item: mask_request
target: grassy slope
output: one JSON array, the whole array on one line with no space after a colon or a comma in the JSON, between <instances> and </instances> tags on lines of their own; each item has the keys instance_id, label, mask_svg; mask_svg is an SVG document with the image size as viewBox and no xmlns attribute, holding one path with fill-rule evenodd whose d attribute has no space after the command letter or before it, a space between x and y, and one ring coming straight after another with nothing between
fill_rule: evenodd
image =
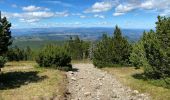
<instances>
[{"instance_id":1,"label":"grassy slope","mask_svg":"<svg viewBox=\"0 0 170 100\"><path fill-rule=\"evenodd\" d=\"M168 89L161 87L155 86L151 84L146 81L133 78L132 75L139 73L143 72L141 71L143 70L136 70L132 67L125 67L127 68L123 67L125 68L104 68L103 70L107 71L112 74L116 76L120 81L121 82L125 85L126 85L132 88L132 89L139 90L141 92L145 93L149 93L151 96L153 100L170 100L170 89Z\"/></svg>"},{"instance_id":2,"label":"grassy slope","mask_svg":"<svg viewBox=\"0 0 170 100\"><path fill-rule=\"evenodd\" d=\"M64 92L66 92L66 77L64 73L60 71L52 69L37 68L33 67L37 64L34 62L9 62L11 63L7 63L6 67L3 68L3 73L0 77L3 78L3 88L1 85L0 92L0 99L11 100L20 100L20 99L25 100L30 100L34 99L35 100L48 99L57 98L55 97L62 99L64 96ZM5 78L3 77L1 76L5 76Z\"/></svg>"}]
</instances>

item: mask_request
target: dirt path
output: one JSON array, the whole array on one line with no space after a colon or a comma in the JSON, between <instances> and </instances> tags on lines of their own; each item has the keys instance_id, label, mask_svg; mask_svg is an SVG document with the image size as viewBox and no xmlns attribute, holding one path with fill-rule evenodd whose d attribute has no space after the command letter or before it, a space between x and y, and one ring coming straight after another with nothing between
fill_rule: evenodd
<instances>
[{"instance_id":1,"label":"dirt path","mask_svg":"<svg viewBox=\"0 0 170 100\"><path fill-rule=\"evenodd\" d=\"M118 82L114 76L109 74L106 72L99 70L101 69L93 68L95 67L91 64L73 64L73 68L76 70L68 72L67 74L69 81L69 85L68 87L70 95L68 98L70 100L149 100L149 97L145 94L141 94L136 90L131 90L131 89L124 86Z\"/></svg>"}]
</instances>

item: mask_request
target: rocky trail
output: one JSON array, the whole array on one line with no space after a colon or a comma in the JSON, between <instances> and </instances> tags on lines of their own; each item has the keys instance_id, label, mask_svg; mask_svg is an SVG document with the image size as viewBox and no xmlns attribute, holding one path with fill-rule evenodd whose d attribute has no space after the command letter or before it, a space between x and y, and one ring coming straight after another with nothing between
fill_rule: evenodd
<instances>
[{"instance_id":1,"label":"rocky trail","mask_svg":"<svg viewBox=\"0 0 170 100\"><path fill-rule=\"evenodd\" d=\"M106 72L96 68L91 64L73 64L74 71L71 71L67 72L67 75L69 83L68 88L68 93L69 91L70 95L68 95L68 100L148 100L150 99L148 95L146 94L141 94L136 90L132 90L129 88L122 85L114 76L109 74Z\"/></svg>"}]
</instances>

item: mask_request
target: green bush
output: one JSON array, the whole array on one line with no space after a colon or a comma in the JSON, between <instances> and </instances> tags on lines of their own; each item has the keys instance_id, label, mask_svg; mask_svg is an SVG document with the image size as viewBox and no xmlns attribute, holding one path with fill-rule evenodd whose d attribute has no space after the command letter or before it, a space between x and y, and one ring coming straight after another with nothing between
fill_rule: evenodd
<instances>
[{"instance_id":1,"label":"green bush","mask_svg":"<svg viewBox=\"0 0 170 100\"><path fill-rule=\"evenodd\" d=\"M48 45L46 46L42 49L38 55L37 59L36 57L36 62L38 63L40 67L52 67L57 68L63 70L70 70L72 67L70 63L71 63L71 57L65 49L64 47L61 47L53 45Z\"/></svg>"},{"instance_id":2,"label":"green bush","mask_svg":"<svg viewBox=\"0 0 170 100\"><path fill-rule=\"evenodd\" d=\"M0 56L0 69L3 68L5 64L7 61L6 57ZM0 70L0 71L1 71L2 70Z\"/></svg>"},{"instance_id":3,"label":"green bush","mask_svg":"<svg viewBox=\"0 0 170 100\"><path fill-rule=\"evenodd\" d=\"M8 53L7 51L6 55L9 61L23 61L32 60L33 58L32 53L32 49L31 51L30 47L25 48L27 49L22 49L16 46L15 47L9 48Z\"/></svg>"}]
</instances>

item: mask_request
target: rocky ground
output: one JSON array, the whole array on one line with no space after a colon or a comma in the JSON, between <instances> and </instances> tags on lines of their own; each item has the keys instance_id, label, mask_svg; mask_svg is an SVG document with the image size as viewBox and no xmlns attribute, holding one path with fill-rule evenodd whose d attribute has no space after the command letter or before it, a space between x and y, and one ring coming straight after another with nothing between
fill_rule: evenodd
<instances>
[{"instance_id":1,"label":"rocky ground","mask_svg":"<svg viewBox=\"0 0 170 100\"><path fill-rule=\"evenodd\" d=\"M73 66L74 70L67 73L68 81L69 81L68 90L68 100L148 100L150 99L148 95L139 93L137 90L132 90L129 88L124 86L112 75L108 74L108 73L96 68L91 64L73 64Z\"/></svg>"}]
</instances>

